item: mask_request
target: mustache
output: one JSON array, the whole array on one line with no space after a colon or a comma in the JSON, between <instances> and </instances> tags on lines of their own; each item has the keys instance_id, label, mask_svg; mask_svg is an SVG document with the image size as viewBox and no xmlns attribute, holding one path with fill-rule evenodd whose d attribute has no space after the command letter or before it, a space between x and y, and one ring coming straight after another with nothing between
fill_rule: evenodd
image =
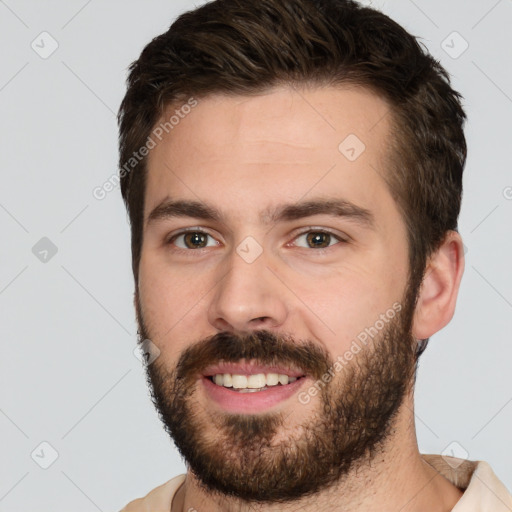
<instances>
[{"instance_id":1,"label":"mustache","mask_svg":"<svg viewBox=\"0 0 512 512\"><path fill-rule=\"evenodd\" d=\"M180 357L176 367L176 378L191 381L196 379L198 374L205 370L208 366L222 362L236 363L243 359L247 361L254 360L262 364L270 366L287 365L301 369L304 373L317 379L321 378L333 364L327 351L309 340L297 341L290 335L277 334L267 330L259 330L246 333L239 333L223 331L206 338L187 348Z\"/></svg>"}]
</instances>

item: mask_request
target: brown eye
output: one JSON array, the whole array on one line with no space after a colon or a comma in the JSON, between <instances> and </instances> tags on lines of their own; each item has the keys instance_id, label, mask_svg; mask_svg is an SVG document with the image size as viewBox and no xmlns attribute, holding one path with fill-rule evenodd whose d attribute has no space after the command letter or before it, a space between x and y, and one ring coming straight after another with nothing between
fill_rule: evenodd
<instances>
[{"instance_id":1,"label":"brown eye","mask_svg":"<svg viewBox=\"0 0 512 512\"><path fill-rule=\"evenodd\" d=\"M208 235L201 233L193 232L195 233L188 233L184 235L184 242L187 247L191 249L206 247L207 243L207 239Z\"/></svg>"},{"instance_id":2,"label":"brown eye","mask_svg":"<svg viewBox=\"0 0 512 512\"><path fill-rule=\"evenodd\" d=\"M207 233L200 231L189 231L176 235L168 242L181 249L199 249L203 248L217 245L215 240Z\"/></svg>"},{"instance_id":3,"label":"brown eye","mask_svg":"<svg viewBox=\"0 0 512 512\"><path fill-rule=\"evenodd\" d=\"M321 232L311 232L306 234L306 241L309 247L314 248L323 248L328 247L331 243L331 236L329 233Z\"/></svg>"}]
</instances>

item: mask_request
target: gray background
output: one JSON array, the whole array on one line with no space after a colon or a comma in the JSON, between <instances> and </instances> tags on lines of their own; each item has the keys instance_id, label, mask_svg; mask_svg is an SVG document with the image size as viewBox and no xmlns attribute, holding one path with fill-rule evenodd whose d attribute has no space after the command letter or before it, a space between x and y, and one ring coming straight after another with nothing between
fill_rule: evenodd
<instances>
[{"instance_id":1,"label":"gray background","mask_svg":"<svg viewBox=\"0 0 512 512\"><path fill-rule=\"evenodd\" d=\"M99 201L91 193L116 172L117 130L115 114L123 94L126 69L150 39L165 30L177 14L193 7L192 0L112 1L70 1L0 0L0 38L3 51L0 69L1 168L0 209L0 283L1 339L0 426L2 445L0 476L0 511L114 511L185 469L151 406L141 365L133 353L136 341L128 223L118 188ZM463 93L469 118L466 134L470 146L460 227L467 249L466 268L455 317L448 327L433 337L421 363L417 386L417 427L421 452L450 453L489 461L500 478L511 488L510 436L512 423L512 324L511 222L512 216L511 134L512 96L512 0L433 0L379 0L372 3L420 37L453 76L454 86Z\"/></svg>"}]
</instances>

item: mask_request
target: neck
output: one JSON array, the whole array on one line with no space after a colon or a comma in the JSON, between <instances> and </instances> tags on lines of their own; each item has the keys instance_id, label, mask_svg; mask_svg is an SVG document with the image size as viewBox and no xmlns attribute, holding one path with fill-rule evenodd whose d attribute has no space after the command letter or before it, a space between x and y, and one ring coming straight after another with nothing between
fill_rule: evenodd
<instances>
[{"instance_id":1,"label":"neck","mask_svg":"<svg viewBox=\"0 0 512 512\"><path fill-rule=\"evenodd\" d=\"M414 421L412 395L408 395L401 407L389 435L384 444L370 460L358 464L337 484L317 494L288 503L245 503L235 498L207 493L195 476L189 472L184 483L177 492L173 501L172 512L198 511L223 512L291 512L299 509L304 512L317 512L339 510L346 512L366 511L393 512L447 512L453 508L462 495L461 491L439 473L422 458L418 449Z\"/></svg>"}]
</instances>

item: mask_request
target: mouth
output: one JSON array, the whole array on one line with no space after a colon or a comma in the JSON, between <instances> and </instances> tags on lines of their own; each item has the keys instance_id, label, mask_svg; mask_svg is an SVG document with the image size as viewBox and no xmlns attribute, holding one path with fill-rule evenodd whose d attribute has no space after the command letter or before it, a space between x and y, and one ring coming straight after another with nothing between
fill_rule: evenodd
<instances>
[{"instance_id":1,"label":"mouth","mask_svg":"<svg viewBox=\"0 0 512 512\"><path fill-rule=\"evenodd\" d=\"M253 363L224 363L206 369L202 376L202 382L207 396L223 409L231 412L254 413L265 410L282 402L297 393L308 377L301 370L283 367L261 365Z\"/></svg>"},{"instance_id":2,"label":"mouth","mask_svg":"<svg viewBox=\"0 0 512 512\"><path fill-rule=\"evenodd\" d=\"M294 377L286 374L270 373L263 373L248 375L225 373L207 377L216 385L225 387L241 393L258 392L263 391L275 386L284 386L294 382L303 377Z\"/></svg>"}]
</instances>

